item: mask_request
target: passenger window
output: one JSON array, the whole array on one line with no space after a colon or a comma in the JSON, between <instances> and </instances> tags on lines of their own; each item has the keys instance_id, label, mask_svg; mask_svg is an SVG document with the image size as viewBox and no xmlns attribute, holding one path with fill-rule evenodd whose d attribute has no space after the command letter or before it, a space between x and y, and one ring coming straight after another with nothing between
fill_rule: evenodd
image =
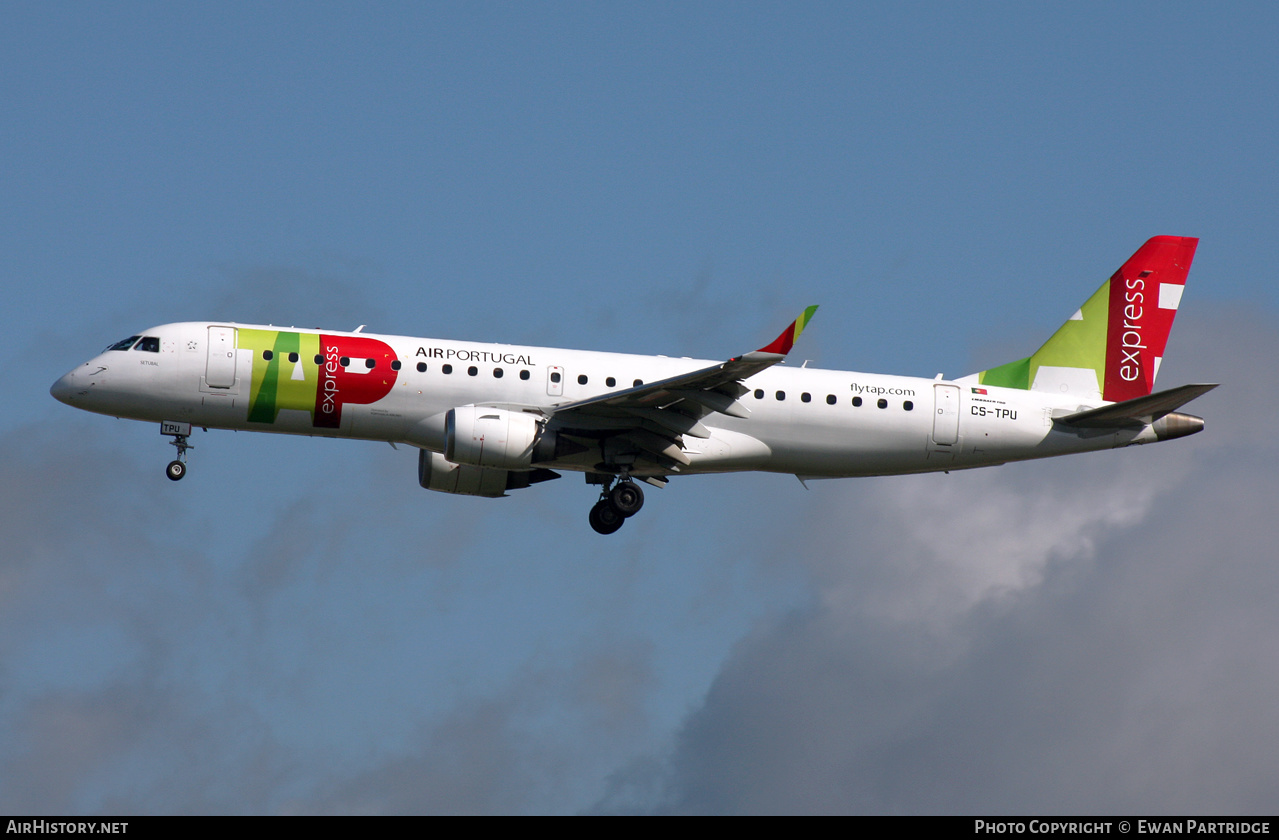
<instances>
[{"instance_id":1,"label":"passenger window","mask_svg":"<svg viewBox=\"0 0 1279 840\"><path fill-rule=\"evenodd\" d=\"M560 383L562 377L559 371L553 371L550 375L550 379L552 383L556 384Z\"/></svg>"},{"instance_id":2,"label":"passenger window","mask_svg":"<svg viewBox=\"0 0 1279 840\"><path fill-rule=\"evenodd\" d=\"M811 394L807 392L801 393L801 401L805 403L811 402Z\"/></svg>"},{"instance_id":3,"label":"passenger window","mask_svg":"<svg viewBox=\"0 0 1279 840\"><path fill-rule=\"evenodd\" d=\"M856 396L852 398L852 405L855 407L860 407L862 404L862 398Z\"/></svg>"},{"instance_id":4,"label":"passenger window","mask_svg":"<svg viewBox=\"0 0 1279 840\"><path fill-rule=\"evenodd\" d=\"M777 391L775 396L778 401L785 401L786 396L784 391Z\"/></svg>"},{"instance_id":5,"label":"passenger window","mask_svg":"<svg viewBox=\"0 0 1279 840\"><path fill-rule=\"evenodd\" d=\"M345 368L350 365L350 358L343 356L339 360L341 366Z\"/></svg>"},{"instance_id":6,"label":"passenger window","mask_svg":"<svg viewBox=\"0 0 1279 840\"><path fill-rule=\"evenodd\" d=\"M615 387L616 383L615 378L610 376L606 378L606 386L610 388Z\"/></svg>"},{"instance_id":7,"label":"passenger window","mask_svg":"<svg viewBox=\"0 0 1279 840\"><path fill-rule=\"evenodd\" d=\"M444 364L442 367L442 373L447 375L452 373L453 368L451 364Z\"/></svg>"},{"instance_id":8,"label":"passenger window","mask_svg":"<svg viewBox=\"0 0 1279 840\"><path fill-rule=\"evenodd\" d=\"M577 380L579 385L586 385L588 381L588 377L585 375L578 375Z\"/></svg>"},{"instance_id":9,"label":"passenger window","mask_svg":"<svg viewBox=\"0 0 1279 840\"><path fill-rule=\"evenodd\" d=\"M393 360L390 365L391 369L394 371L398 371L402 368L402 363L398 360Z\"/></svg>"},{"instance_id":10,"label":"passenger window","mask_svg":"<svg viewBox=\"0 0 1279 840\"><path fill-rule=\"evenodd\" d=\"M753 392L756 399L763 399L765 395L763 389L757 389Z\"/></svg>"},{"instance_id":11,"label":"passenger window","mask_svg":"<svg viewBox=\"0 0 1279 840\"><path fill-rule=\"evenodd\" d=\"M137 340L141 337L136 335L117 342L105 349L108 351L116 350L125 351L129 350Z\"/></svg>"},{"instance_id":12,"label":"passenger window","mask_svg":"<svg viewBox=\"0 0 1279 840\"><path fill-rule=\"evenodd\" d=\"M905 401L903 404L903 409L907 411L913 410L913 401Z\"/></svg>"},{"instance_id":13,"label":"passenger window","mask_svg":"<svg viewBox=\"0 0 1279 840\"><path fill-rule=\"evenodd\" d=\"M837 401L836 395L831 394L827 396L826 401L828 405L835 405Z\"/></svg>"},{"instance_id":14,"label":"passenger window","mask_svg":"<svg viewBox=\"0 0 1279 840\"><path fill-rule=\"evenodd\" d=\"M262 358L267 361L271 361L273 358L273 351L269 350L264 350L262 353Z\"/></svg>"},{"instance_id":15,"label":"passenger window","mask_svg":"<svg viewBox=\"0 0 1279 840\"><path fill-rule=\"evenodd\" d=\"M374 369L376 365L376 360L374 359L370 358L365 360L365 364L367 369Z\"/></svg>"},{"instance_id":16,"label":"passenger window","mask_svg":"<svg viewBox=\"0 0 1279 840\"><path fill-rule=\"evenodd\" d=\"M494 369L493 374L494 378L502 378L504 374L503 369L499 367Z\"/></svg>"},{"instance_id":17,"label":"passenger window","mask_svg":"<svg viewBox=\"0 0 1279 840\"><path fill-rule=\"evenodd\" d=\"M317 353L314 357L314 363L318 366L323 365L323 356Z\"/></svg>"},{"instance_id":18,"label":"passenger window","mask_svg":"<svg viewBox=\"0 0 1279 840\"><path fill-rule=\"evenodd\" d=\"M528 380L530 377L530 372L526 369L520 371L520 380Z\"/></svg>"},{"instance_id":19,"label":"passenger window","mask_svg":"<svg viewBox=\"0 0 1279 840\"><path fill-rule=\"evenodd\" d=\"M469 376L476 376L478 373L478 368L474 366L470 366L467 371Z\"/></svg>"},{"instance_id":20,"label":"passenger window","mask_svg":"<svg viewBox=\"0 0 1279 840\"><path fill-rule=\"evenodd\" d=\"M878 408L883 409L887 408L888 403L886 399L881 398L877 402Z\"/></svg>"},{"instance_id":21,"label":"passenger window","mask_svg":"<svg viewBox=\"0 0 1279 840\"><path fill-rule=\"evenodd\" d=\"M416 366L416 370L421 373L427 372L427 364L423 362L418 362Z\"/></svg>"},{"instance_id":22,"label":"passenger window","mask_svg":"<svg viewBox=\"0 0 1279 840\"><path fill-rule=\"evenodd\" d=\"M633 387L638 387L644 385L643 380L639 379L635 379L633 383Z\"/></svg>"},{"instance_id":23,"label":"passenger window","mask_svg":"<svg viewBox=\"0 0 1279 840\"><path fill-rule=\"evenodd\" d=\"M290 352L288 355L288 361L291 363L297 363L299 359L299 354L295 352Z\"/></svg>"}]
</instances>

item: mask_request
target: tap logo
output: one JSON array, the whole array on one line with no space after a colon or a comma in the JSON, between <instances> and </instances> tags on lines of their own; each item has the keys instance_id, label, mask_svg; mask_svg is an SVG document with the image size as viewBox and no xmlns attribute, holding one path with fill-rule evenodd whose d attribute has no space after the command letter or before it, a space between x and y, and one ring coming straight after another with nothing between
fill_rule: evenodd
<instances>
[{"instance_id":1,"label":"tap logo","mask_svg":"<svg viewBox=\"0 0 1279 840\"><path fill-rule=\"evenodd\" d=\"M344 404L372 404L389 394L398 377L398 359L393 349L383 341L365 336L313 334L240 328L239 347L252 350L252 375L247 419L252 422L275 424L282 410L303 411L309 413L313 429L336 429L341 427Z\"/></svg>"}]
</instances>

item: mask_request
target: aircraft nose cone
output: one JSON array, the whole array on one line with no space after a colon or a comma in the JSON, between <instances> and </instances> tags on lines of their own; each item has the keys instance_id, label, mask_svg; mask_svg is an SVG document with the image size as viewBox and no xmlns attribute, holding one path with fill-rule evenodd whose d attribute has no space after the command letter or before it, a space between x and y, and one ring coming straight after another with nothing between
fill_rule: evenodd
<instances>
[{"instance_id":1,"label":"aircraft nose cone","mask_svg":"<svg viewBox=\"0 0 1279 840\"><path fill-rule=\"evenodd\" d=\"M59 378L50 388L50 394L56 399L66 404L74 405L77 397L82 396L89 386L80 370L76 369Z\"/></svg>"},{"instance_id":2,"label":"aircraft nose cone","mask_svg":"<svg viewBox=\"0 0 1279 840\"><path fill-rule=\"evenodd\" d=\"M74 373L68 373L54 382L50 389L50 394L56 399L64 403L70 403L72 394L76 388L73 378Z\"/></svg>"}]
</instances>

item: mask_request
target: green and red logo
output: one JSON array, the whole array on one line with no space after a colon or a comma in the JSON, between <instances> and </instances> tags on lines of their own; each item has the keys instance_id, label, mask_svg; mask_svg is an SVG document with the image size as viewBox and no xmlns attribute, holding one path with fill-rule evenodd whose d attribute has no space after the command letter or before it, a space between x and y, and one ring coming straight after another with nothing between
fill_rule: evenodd
<instances>
[{"instance_id":1,"label":"green and red logo","mask_svg":"<svg viewBox=\"0 0 1279 840\"><path fill-rule=\"evenodd\" d=\"M343 406L349 404L372 404L389 394L398 376L398 359L393 349L383 341L363 336L315 334L240 328L239 347L252 350L253 358L248 421L276 424L281 411L308 412L313 428L341 428Z\"/></svg>"}]
</instances>

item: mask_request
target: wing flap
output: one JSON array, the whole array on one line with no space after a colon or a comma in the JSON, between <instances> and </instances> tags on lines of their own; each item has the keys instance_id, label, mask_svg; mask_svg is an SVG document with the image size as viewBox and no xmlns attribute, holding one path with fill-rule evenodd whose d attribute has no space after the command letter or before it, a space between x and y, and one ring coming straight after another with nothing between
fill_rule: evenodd
<instances>
[{"instance_id":1,"label":"wing flap","mask_svg":"<svg viewBox=\"0 0 1279 840\"><path fill-rule=\"evenodd\" d=\"M646 452L663 457L684 466L691 465L691 460L683 451L678 441L641 429L625 432L622 437Z\"/></svg>"}]
</instances>

